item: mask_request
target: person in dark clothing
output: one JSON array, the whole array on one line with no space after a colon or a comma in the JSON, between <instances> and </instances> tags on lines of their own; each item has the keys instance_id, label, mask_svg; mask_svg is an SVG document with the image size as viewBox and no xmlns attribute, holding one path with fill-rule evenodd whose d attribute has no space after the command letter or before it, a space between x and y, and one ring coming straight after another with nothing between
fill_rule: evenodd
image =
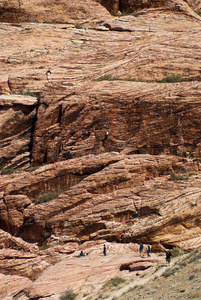
<instances>
[{"instance_id":1,"label":"person in dark clothing","mask_svg":"<svg viewBox=\"0 0 201 300\"><path fill-rule=\"evenodd\" d=\"M151 247L150 245L147 245L147 257L150 257Z\"/></svg>"},{"instance_id":2,"label":"person in dark clothing","mask_svg":"<svg viewBox=\"0 0 201 300\"><path fill-rule=\"evenodd\" d=\"M79 257L85 256L84 255L83 251L82 250L79 255Z\"/></svg>"},{"instance_id":3,"label":"person in dark clothing","mask_svg":"<svg viewBox=\"0 0 201 300\"><path fill-rule=\"evenodd\" d=\"M142 256L143 251L143 247L144 247L142 243L140 243L139 252L140 256Z\"/></svg>"},{"instance_id":4,"label":"person in dark clothing","mask_svg":"<svg viewBox=\"0 0 201 300\"><path fill-rule=\"evenodd\" d=\"M104 256L106 256L106 247L104 243L103 252Z\"/></svg>"},{"instance_id":5,"label":"person in dark clothing","mask_svg":"<svg viewBox=\"0 0 201 300\"><path fill-rule=\"evenodd\" d=\"M169 250L167 251L166 252L166 263L169 264L170 264L171 260L171 256L172 256L171 252Z\"/></svg>"}]
</instances>

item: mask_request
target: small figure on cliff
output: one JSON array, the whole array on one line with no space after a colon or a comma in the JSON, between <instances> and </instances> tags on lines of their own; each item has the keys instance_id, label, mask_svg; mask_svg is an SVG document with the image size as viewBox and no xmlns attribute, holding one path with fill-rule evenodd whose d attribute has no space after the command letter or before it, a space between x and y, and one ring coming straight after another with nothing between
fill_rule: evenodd
<instances>
[{"instance_id":1,"label":"small figure on cliff","mask_svg":"<svg viewBox=\"0 0 201 300\"><path fill-rule=\"evenodd\" d=\"M106 247L104 243L103 252L104 256L106 256Z\"/></svg>"},{"instance_id":2,"label":"small figure on cliff","mask_svg":"<svg viewBox=\"0 0 201 300\"><path fill-rule=\"evenodd\" d=\"M171 260L171 256L172 256L171 252L169 251L170 250L166 251L166 263L170 265Z\"/></svg>"},{"instance_id":3,"label":"small figure on cliff","mask_svg":"<svg viewBox=\"0 0 201 300\"><path fill-rule=\"evenodd\" d=\"M51 70L50 70L49 69L46 73L46 77L48 82L49 80L48 76L53 73L51 73Z\"/></svg>"},{"instance_id":4,"label":"small figure on cliff","mask_svg":"<svg viewBox=\"0 0 201 300\"><path fill-rule=\"evenodd\" d=\"M144 245L143 247L143 243L140 243L139 252L139 253L142 258L143 249Z\"/></svg>"},{"instance_id":5,"label":"small figure on cliff","mask_svg":"<svg viewBox=\"0 0 201 300\"><path fill-rule=\"evenodd\" d=\"M187 151L186 153L186 157L190 159L191 159L190 152Z\"/></svg>"},{"instance_id":6,"label":"small figure on cliff","mask_svg":"<svg viewBox=\"0 0 201 300\"><path fill-rule=\"evenodd\" d=\"M150 257L151 247L150 245L147 245L147 257Z\"/></svg>"},{"instance_id":7,"label":"small figure on cliff","mask_svg":"<svg viewBox=\"0 0 201 300\"><path fill-rule=\"evenodd\" d=\"M81 249L80 255L79 253L79 257L83 257L84 255L83 251Z\"/></svg>"},{"instance_id":8,"label":"small figure on cliff","mask_svg":"<svg viewBox=\"0 0 201 300\"><path fill-rule=\"evenodd\" d=\"M108 130L105 134L105 139L107 139L109 135L109 134Z\"/></svg>"}]
</instances>

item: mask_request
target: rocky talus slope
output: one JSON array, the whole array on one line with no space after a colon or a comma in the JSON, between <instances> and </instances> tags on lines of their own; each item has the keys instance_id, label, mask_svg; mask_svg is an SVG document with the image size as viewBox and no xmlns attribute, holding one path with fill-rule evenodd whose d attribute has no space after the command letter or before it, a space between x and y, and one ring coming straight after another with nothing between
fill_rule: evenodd
<instances>
[{"instance_id":1,"label":"rocky talus slope","mask_svg":"<svg viewBox=\"0 0 201 300\"><path fill-rule=\"evenodd\" d=\"M170 292L165 290L167 297L201 297L195 285L200 283L199 264L195 267L194 263L200 260L199 251L201 244L201 120L200 115L201 83L201 32L200 1L164 0L146 1L110 0L54 1L2 0L0 4L0 191L0 299L11 300L45 299L58 300L67 288L78 294L76 299L134 299L132 293L123 295L129 288L136 288L136 297L148 296L160 299L156 285L162 286L165 280L172 286L173 276L182 282L182 272L186 270L185 283L190 287L181 290L181 284ZM185 258L186 269L174 266L173 274L165 276L164 257L157 254L175 246L189 252ZM140 241L152 245L152 257L140 257L138 251ZM110 291L110 278L121 277L122 289ZM103 255L103 244L107 246L107 256ZM188 279L191 270L195 271L194 277ZM81 250L89 255L78 257ZM195 260L189 261L191 253ZM147 283L147 290L142 286Z\"/></svg>"},{"instance_id":2,"label":"rocky talus slope","mask_svg":"<svg viewBox=\"0 0 201 300\"><path fill-rule=\"evenodd\" d=\"M200 249L196 249L190 253L182 256L173 261L170 266L166 266L163 264L158 264L158 274L157 271L151 276L148 273L142 278L140 283L133 281L130 285L124 288L124 292L122 288L122 296L120 291L113 293L113 297L117 296L117 299L121 300L136 299L136 300L144 298L151 300L154 299L162 299L167 300L172 298L177 300L184 299L201 299L201 289L200 291L201 279L200 271L201 267L201 253ZM107 299L111 299L110 295ZM130 287L130 293L128 291ZM125 292L126 288L127 292Z\"/></svg>"}]
</instances>

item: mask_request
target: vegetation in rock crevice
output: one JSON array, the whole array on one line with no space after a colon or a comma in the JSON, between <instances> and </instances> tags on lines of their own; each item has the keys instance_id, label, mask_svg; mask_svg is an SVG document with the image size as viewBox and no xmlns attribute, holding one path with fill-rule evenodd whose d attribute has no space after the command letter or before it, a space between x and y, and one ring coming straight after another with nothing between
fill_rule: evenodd
<instances>
[{"instance_id":1,"label":"vegetation in rock crevice","mask_svg":"<svg viewBox=\"0 0 201 300\"><path fill-rule=\"evenodd\" d=\"M39 204L47 202L57 198L58 197L58 193L57 193L54 191L49 191L44 193L38 197L34 198L33 202L36 204Z\"/></svg>"}]
</instances>

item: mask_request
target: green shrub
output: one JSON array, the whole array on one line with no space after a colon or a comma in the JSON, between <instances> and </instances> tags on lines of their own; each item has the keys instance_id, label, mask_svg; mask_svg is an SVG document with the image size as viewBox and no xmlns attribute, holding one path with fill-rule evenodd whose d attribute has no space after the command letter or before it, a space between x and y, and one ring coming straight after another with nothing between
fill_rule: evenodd
<instances>
[{"instance_id":1,"label":"green shrub","mask_svg":"<svg viewBox=\"0 0 201 300\"><path fill-rule=\"evenodd\" d=\"M60 300L74 300L76 298L77 294L76 294L70 289L66 290L60 297Z\"/></svg>"},{"instance_id":2,"label":"green shrub","mask_svg":"<svg viewBox=\"0 0 201 300\"><path fill-rule=\"evenodd\" d=\"M131 14L135 17L139 17L141 15L139 13L138 13Z\"/></svg>"},{"instance_id":3,"label":"green shrub","mask_svg":"<svg viewBox=\"0 0 201 300\"><path fill-rule=\"evenodd\" d=\"M40 166L35 166L33 167L32 167L27 171L32 172L38 169Z\"/></svg>"},{"instance_id":4,"label":"green shrub","mask_svg":"<svg viewBox=\"0 0 201 300\"><path fill-rule=\"evenodd\" d=\"M121 80L119 77L114 77L111 75L104 75L100 77L94 80L97 81L102 81L107 80L108 81Z\"/></svg>"},{"instance_id":5,"label":"green shrub","mask_svg":"<svg viewBox=\"0 0 201 300\"><path fill-rule=\"evenodd\" d=\"M138 82L144 82L142 79L138 78L139 79L133 78L128 78L124 79L127 81Z\"/></svg>"},{"instance_id":6,"label":"green shrub","mask_svg":"<svg viewBox=\"0 0 201 300\"><path fill-rule=\"evenodd\" d=\"M51 245L44 243L46 244L40 245L39 246L39 250L45 250L49 248L50 246Z\"/></svg>"},{"instance_id":7,"label":"green shrub","mask_svg":"<svg viewBox=\"0 0 201 300\"><path fill-rule=\"evenodd\" d=\"M173 172L171 172L170 177L168 180L169 181L175 181L184 180L188 180L189 178L189 176L187 175L182 175L176 174Z\"/></svg>"},{"instance_id":8,"label":"green shrub","mask_svg":"<svg viewBox=\"0 0 201 300\"><path fill-rule=\"evenodd\" d=\"M115 12L111 15L115 17L119 17L121 16L117 13Z\"/></svg>"},{"instance_id":9,"label":"green shrub","mask_svg":"<svg viewBox=\"0 0 201 300\"><path fill-rule=\"evenodd\" d=\"M179 256L184 254L185 253L184 250L178 247L174 247L171 251L173 257Z\"/></svg>"},{"instance_id":10,"label":"green shrub","mask_svg":"<svg viewBox=\"0 0 201 300\"><path fill-rule=\"evenodd\" d=\"M35 204L39 204L47 202L57 198L58 196L58 194L54 191L49 191L45 193L34 199L33 201Z\"/></svg>"},{"instance_id":11,"label":"green shrub","mask_svg":"<svg viewBox=\"0 0 201 300\"><path fill-rule=\"evenodd\" d=\"M195 13L197 13L200 17L201 15L201 11L195 11Z\"/></svg>"},{"instance_id":12,"label":"green shrub","mask_svg":"<svg viewBox=\"0 0 201 300\"><path fill-rule=\"evenodd\" d=\"M83 27L79 24L75 24L75 28L78 29L83 29Z\"/></svg>"},{"instance_id":13,"label":"green shrub","mask_svg":"<svg viewBox=\"0 0 201 300\"><path fill-rule=\"evenodd\" d=\"M20 95L25 95L35 97L39 96L37 94L37 93L32 92L28 90L21 88L19 89L14 93Z\"/></svg>"},{"instance_id":14,"label":"green shrub","mask_svg":"<svg viewBox=\"0 0 201 300\"><path fill-rule=\"evenodd\" d=\"M6 168L1 170L1 175L9 175L14 173L15 171L16 173L16 170L12 168Z\"/></svg>"},{"instance_id":15,"label":"green shrub","mask_svg":"<svg viewBox=\"0 0 201 300\"><path fill-rule=\"evenodd\" d=\"M51 233L47 230L45 229L43 232L39 241L38 244L40 248L40 250L44 250L50 247L49 246L47 243L47 239L50 237Z\"/></svg>"},{"instance_id":16,"label":"green shrub","mask_svg":"<svg viewBox=\"0 0 201 300\"><path fill-rule=\"evenodd\" d=\"M125 282L125 279L120 277L117 277L110 279L108 283L108 285L113 286L115 287L124 282Z\"/></svg>"},{"instance_id":17,"label":"green shrub","mask_svg":"<svg viewBox=\"0 0 201 300\"><path fill-rule=\"evenodd\" d=\"M174 75L168 76L166 77L161 80L156 80L157 83L171 83L184 81L185 80L181 77L182 76L178 74L176 75L172 74Z\"/></svg>"}]
</instances>

